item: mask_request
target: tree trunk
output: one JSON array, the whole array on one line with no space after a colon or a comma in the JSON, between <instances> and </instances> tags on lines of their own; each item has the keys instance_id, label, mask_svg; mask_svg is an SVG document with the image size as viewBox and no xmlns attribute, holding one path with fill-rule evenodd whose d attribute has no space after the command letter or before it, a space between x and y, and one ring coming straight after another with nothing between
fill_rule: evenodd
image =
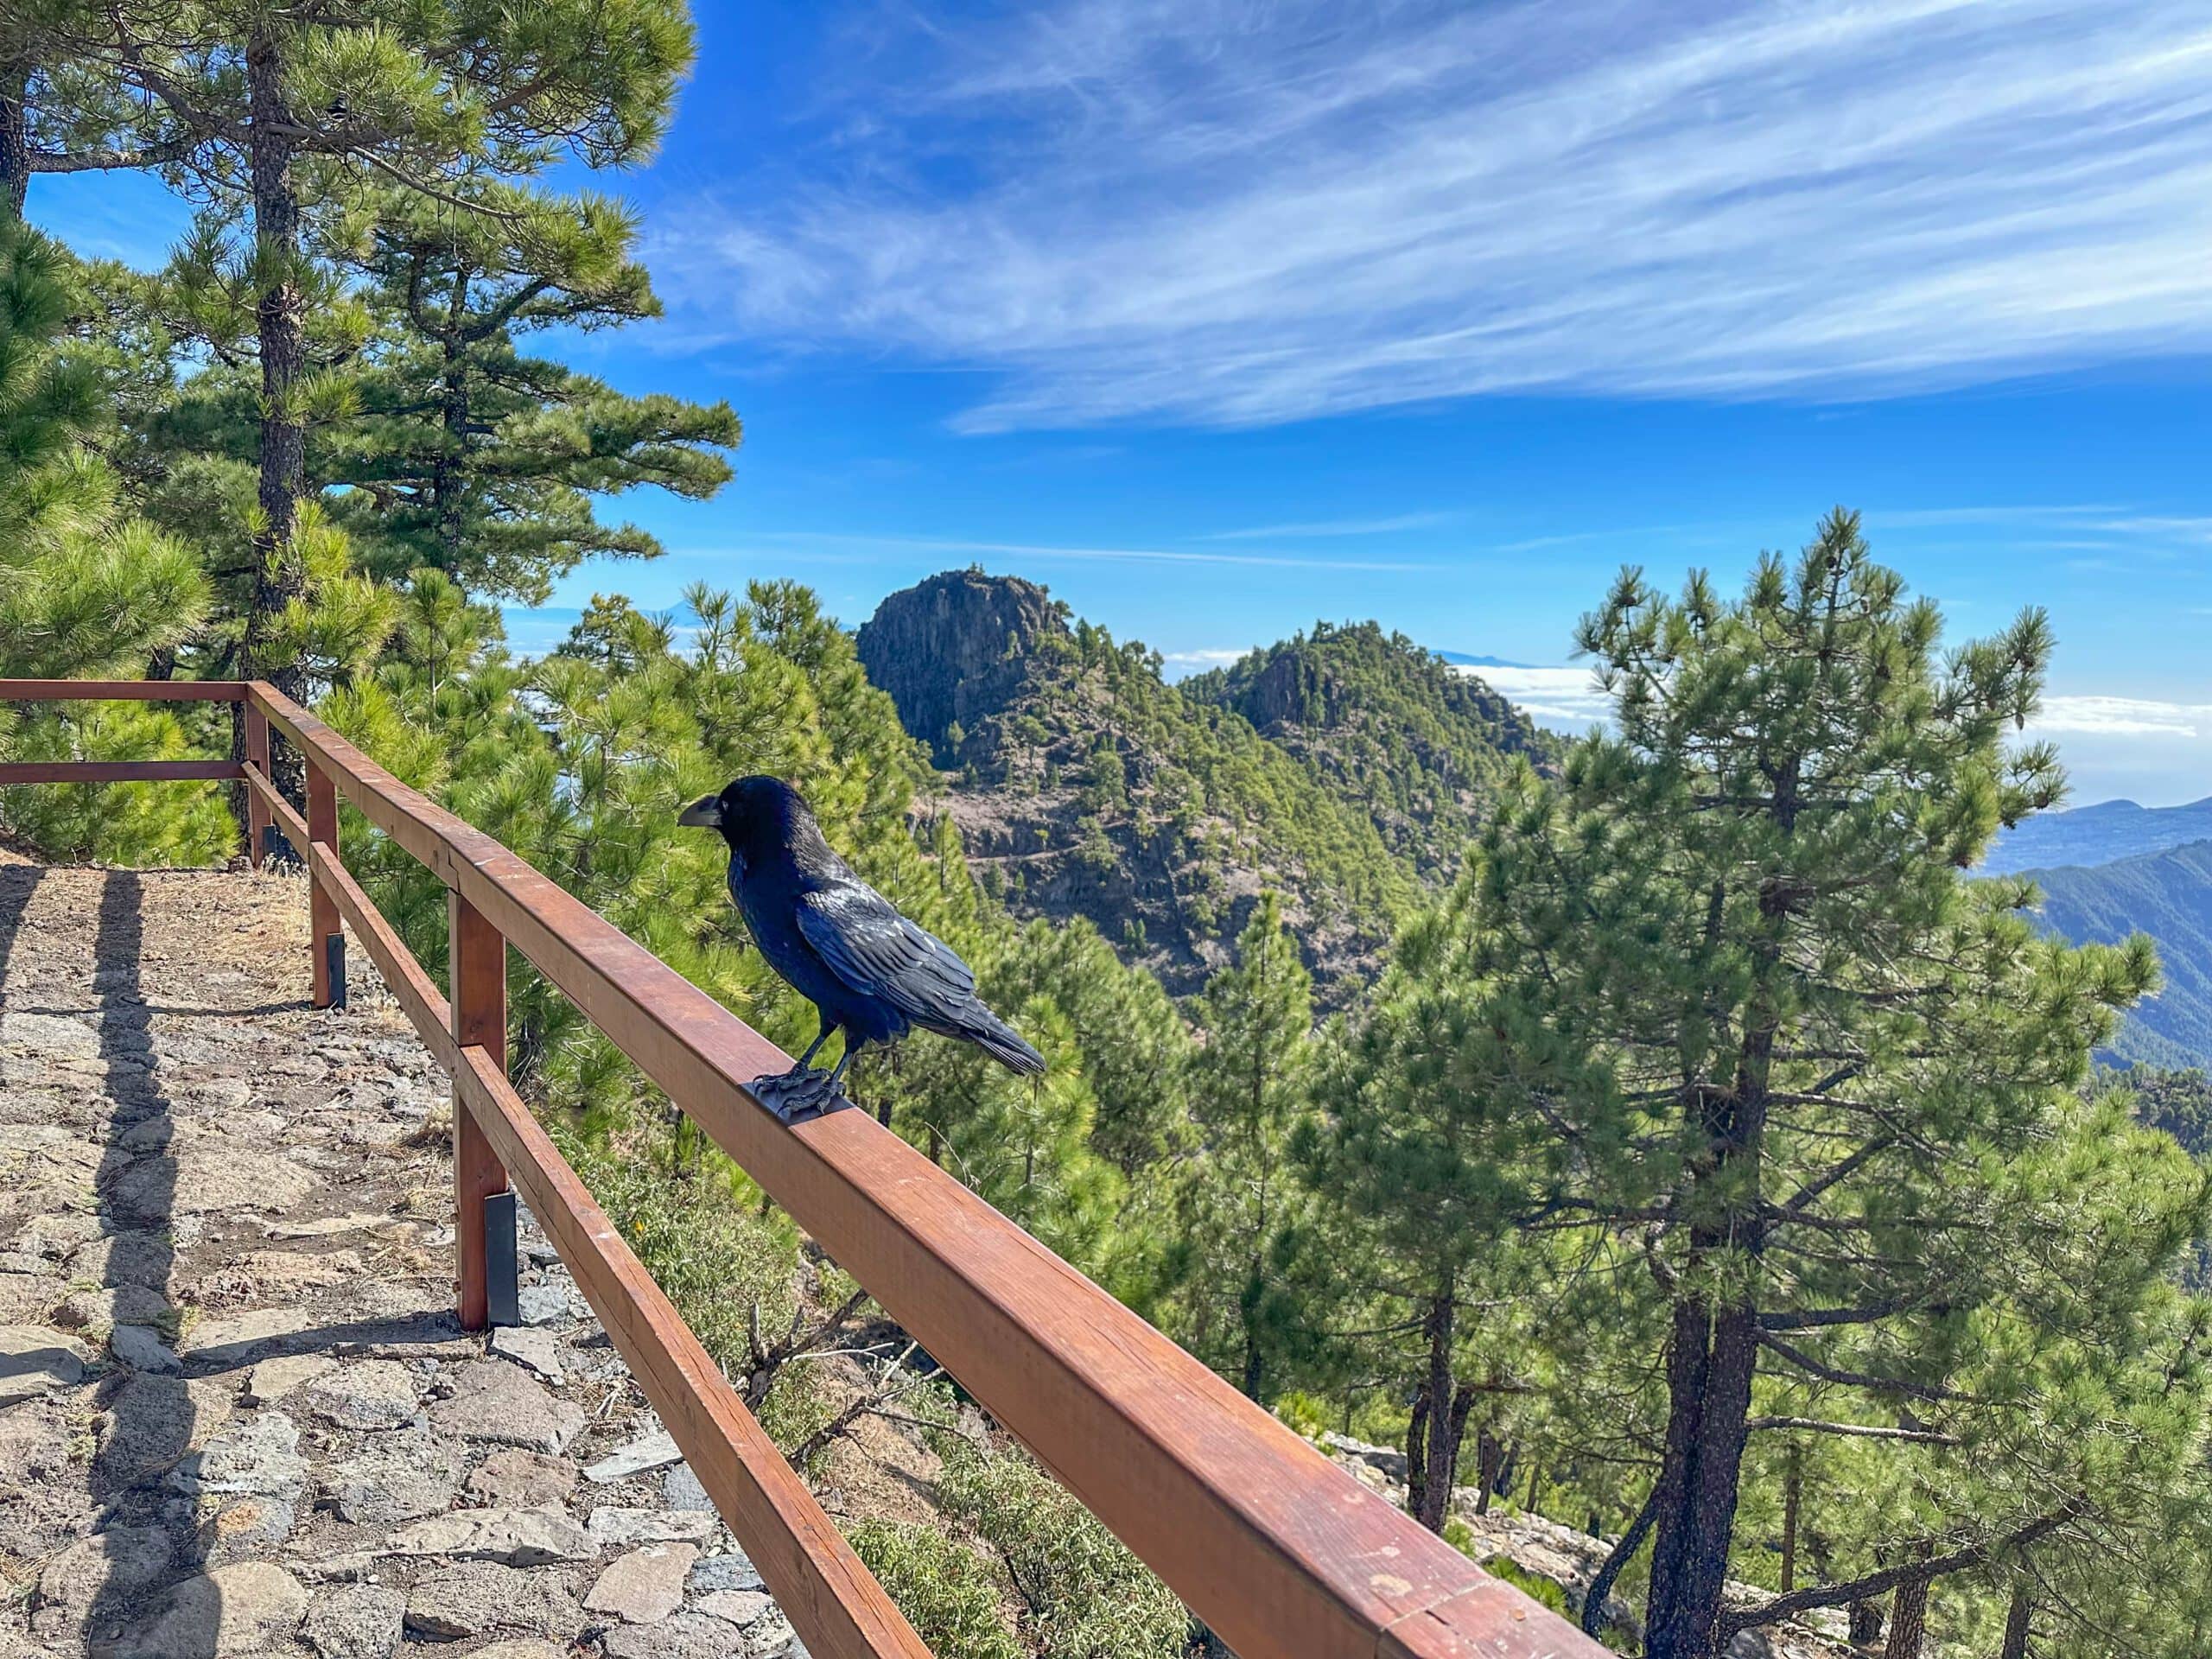
<instances>
[{"instance_id":1,"label":"tree trunk","mask_svg":"<svg viewBox=\"0 0 2212 1659\"><path fill-rule=\"evenodd\" d=\"M1604 1624L1604 1606L1613 1586L1630 1561L1650 1529L1656 1516L1658 1489L1656 1485L1599 1569L1587 1591L1580 1616L1582 1630L1593 1637L1600 1635Z\"/></svg>"},{"instance_id":2,"label":"tree trunk","mask_svg":"<svg viewBox=\"0 0 2212 1659\"><path fill-rule=\"evenodd\" d=\"M1504 1449L1502 1442L1485 1426L1478 1431L1478 1495L1476 1513L1479 1516L1488 1516L1499 1478Z\"/></svg>"},{"instance_id":3,"label":"tree trunk","mask_svg":"<svg viewBox=\"0 0 2212 1659\"><path fill-rule=\"evenodd\" d=\"M2029 1646L2031 1605L2025 1584L2015 1586L2012 1597L1999 1659L2029 1659Z\"/></svg>"},{"instance_id":4,"label":"tree trunk","mask_svg":"<svg viewBox=\"0 0 2212 1659\"><path fill-rule=\"evenodd\" d=\"M1407 1439L1409 1511L1430 1530L1441 1534L1450 1509L1459 1452L1475 1393L1470 1389L1455 1389L1452 1364L1452 1350L1455 1323L1454 1286L1440 1286L1424 1318L1424 1331L1429 1341L1428 1371L1417 1394Z\"/></svg>"},{"instance_id":5,"label":"tree trunk","mask_svg":"<svg viewBox=\"0 0 2212 1659\"><path fill-rule=\"evenodd\" d=\"M1668 1359L1669 1414L1659 1491L1646 1659L1711 1659L1738 1498L1756 1357L1756 1313L1751 1307L1733 1306L1714 1313L1700 1300L1686 1299L1676 1305Z\"/></svg>"},{"instance_id":6,"label":"tree trunk","mask_svg":"<svg viewBox=\"0 0 2212 1659\"><path fill-rule=\"evenodd\" d=\"M1786 1595L1796 1588L1796 1573L1802 1488L1802 1454L1794 1443L1789 1452L1786 1467L1780 1570L1780 1592Z\"/></svg>"},{"instance_id":7,"label":"tree trunk","mask_svg":"<svg viewBox=\"0 0 2212 1659\"><path fill-rule=\"evenodd\" d=\"M1861 1600L1849 1604L1847 1609L1847 1633L1849 1643L1858 1646L1868 1646L1881 1638L1885 1618L1884 1606L1877 1601Z\"/></svg>"},{"instance_id":8,"label":"tree trunk","mask_svg":"<svg viewBox=\"0 0 2212 1659\"><path fill-rule=\"evenodd\" d=\"M449 573L461 569L462 524L461 482L457 474L467 442L467 429L469 416L469 385L462 333L467 321L466 308L470 272L464 267L456 271L448 309L445 332L442 339L442 443L433 470L431 490L438 543Z\"/></svg>"},{"instance_id":9,"label":"tree trunk","mask_svg":"<svg viewBox=\"0 0 2212 1659\"><path fill-rule=\"evenodd\" d=\"M13 217L22 218L25 203L29 168L27 101L30 66L17 60L0 64L0 200L4 200L6 211Z\"/></svg>"},{"instance_id":10,"label":"tree trunk","mask_svg":"<svg viewBox=\"0 0 2212 1659\"><path fill-rule=\"evenodd\" d=\"M257 498L264 523L255 539L256 567L240 652L240 677L267 680L295 701L305 702L305 675L298 663L274 661L274 630L288 603L305 593L305 573L296 543L299 505L306 492L305 427L294 399L306 361L305 302L294 269L299 256L300 212L292 168L294 145L282 130L291 123L282 90L283 66L276 41L264 27L251 35L245 54L251 128L249 151L257 265L262 285L256 310L263 390ZM287 748L276 780L296 802L304 801L304 763ZM242 709L234 722L234 753L243 754Z\"/></svg>"},{"instance_id":11,"label":"tree trunk","mask_svg":"<svg viewBox=\"0 0 2212 1659\"><path fill-rule=\"evenodd\" d=\"M1898 1586L1893 1597L1888 1639L1884 1659L1920 1659L1925 1635L1926 1611L1929 1580L1923 1577L1910 1579Z\"/></svg>"}]
</instances>

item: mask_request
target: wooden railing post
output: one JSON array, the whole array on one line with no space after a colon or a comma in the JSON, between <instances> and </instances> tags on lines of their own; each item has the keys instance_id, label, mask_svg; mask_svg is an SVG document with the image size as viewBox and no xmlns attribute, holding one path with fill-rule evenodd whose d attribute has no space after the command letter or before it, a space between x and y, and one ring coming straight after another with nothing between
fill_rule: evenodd
<instances>
[{"instance_id":1,"label":"wooden railing post","mask_svg":"<svg viewBox=\"0 0 2212 1659\"><path fill-rule=\"evenodd\" d=\"M495 1299L506 1322L514 1320L514 1271L512 1199L507 1174L469 1108L456 1078L453 1096L458 1320L465 1330L483 1330L491 1320ZM480 1047L503 1075L506 1067L505 941L494 926L458 893L449 891L449 982L452 1034L459 1048Z\"/></svg>"},{"instance_id":2,"label":"wooden railing post","mask_svg":"<svg viewBox=\"0 0 2212 1659\"><path fill-rule=\"evenodd\" d=\"M245 762L265 779L270 776L270 747L269 725L264 713L248 698L244 709ZM271 822L270 814L257 791L248 786L245 790L246 803L248 853L251 867L257 870L264 867Z\"/></svg>"},{"instance_id":3,"label":"wooden railing post","mask_svg":"<svg viewBox=\"0 0 2212 1659\"><path fill-rule=\"evenodd\" d=\"M313 954L313 1006L318 1009L343 1005L345 1001L344 946L341 919L335 900L310 874L310 912ZM334 786L329 772L310 760L307 769L307 825L310 842L325 848L334 861L339 854L339 828Z\"/></svg>"}]
</instances>

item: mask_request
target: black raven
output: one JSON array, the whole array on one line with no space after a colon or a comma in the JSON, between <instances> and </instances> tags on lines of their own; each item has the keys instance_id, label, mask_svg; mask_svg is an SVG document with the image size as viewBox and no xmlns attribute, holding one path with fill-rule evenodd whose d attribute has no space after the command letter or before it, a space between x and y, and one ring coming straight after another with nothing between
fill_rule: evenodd
<instances>
[{"instance_id":1,"label":"black raven","mask_svg":"<svg viewBox=\"0 0 2212 1659\"><path fill-rule=\"evenodd\" d=\"M972 971L946 944L903 915L856 875L829 846L805 802L792 786L772 777L751 775L683 810L679 825L719 829L729 848L728 884L735 903L767 963L791 986L817 1005L821 1033L789 1072L754 1081L754 1093L787 1122L836 1102L844 1071L862 1046L895 1042L914 1027L974 1043L1016 1073L1036 1074L1046 1069L1043 1057L976 998ZM844 1054L829 1071L810 1069L810 1063L833 1031L842 1029Z\"/></svg>"}]
</instances>

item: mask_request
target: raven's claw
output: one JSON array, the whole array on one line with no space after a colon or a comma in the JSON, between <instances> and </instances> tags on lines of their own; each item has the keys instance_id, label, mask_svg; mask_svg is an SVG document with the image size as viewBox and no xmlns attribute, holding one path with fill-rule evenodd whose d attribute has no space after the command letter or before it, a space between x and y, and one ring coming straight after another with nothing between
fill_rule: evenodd
<instances>
[{"instance_id":1,"label":"raven's claw","mask_svg":"<svg viewBox=\"0 0 2212 1659\"><path fill-rule=\"evenodd\" d=\"M755 1097L781 1122L792 1125L852 1104L835 1084L831 1071L824 1070L799 1070L756 1077L747 1086Z\"/></svg>"}]
</instances>

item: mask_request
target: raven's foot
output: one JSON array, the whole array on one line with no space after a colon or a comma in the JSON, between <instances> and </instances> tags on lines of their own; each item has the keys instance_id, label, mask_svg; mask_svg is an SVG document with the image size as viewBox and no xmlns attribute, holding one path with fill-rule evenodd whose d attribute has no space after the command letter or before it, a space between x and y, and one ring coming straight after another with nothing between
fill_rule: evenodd
<instances>
[{"instance_id":1,"label":"raven's foot","mask_svg":"<svg viewBox=\"0 0 2212 1659\"><path fill-rule=\"evenodd\" d=\"M781 1074L771 1074L754 1079L747 1086L760 1103L785 1124L795 1124L852 1103L843 1096L830 1070L797 1070Z\"/></svg>"}]
</instances>

